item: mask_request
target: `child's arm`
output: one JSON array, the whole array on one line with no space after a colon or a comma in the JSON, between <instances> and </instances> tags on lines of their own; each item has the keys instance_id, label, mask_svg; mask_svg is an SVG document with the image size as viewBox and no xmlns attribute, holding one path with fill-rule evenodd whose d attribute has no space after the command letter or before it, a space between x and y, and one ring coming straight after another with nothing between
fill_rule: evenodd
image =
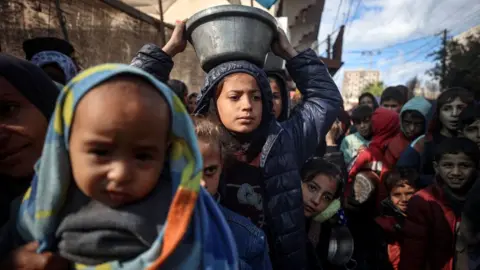
<instances>
[{"instance_id":1,"label":"child's arm","mask_svg":"<svg viewBox=\"0 0 480 270\"><path fill-rule=\"evenodd\" d=\"M352 182L355 177L360 171L364 166L373 160L372 156L369 150L367 149L362 151L358 153L358 155L353 161L352 167L347 169L349 169L348 178L348 182Z\"/></svg>"},{"instance_id":2,"label":"child's arm","mask_svg":"<svg viewBox=\"0 0 480 270\"><path fill-rule=\"evenodd\" d=\"M338 114L341 105L343 101L340 93L329 73L324 63L320 61L314 50L308 49L287 61L287 69L302 95L302 101L295 107L290 118L286 121L282 122L284 129L291 133L295 144L297 162L301 165L314 154L320 141L324 139Z\"/></svg>"},{"instance_id":3,"label":"child's arm","mask_svg":"<svg viewBox=\"0 0 480 270\"><path fill-rule=\"evenodd\" d=\"M165 83L169 80L169 76L174 64L172 58L177 54L185 50L187 43L185 36L185 22L177 22L177 23L170 39L165 46L161 49L157 46L153 44L147 44L143 46L132 60L130 65L140 68L156 77L160 81Z\"/></svg>"},{"instance_id":4,"label":"child's arm","mask_svg":"<svg viewBox=\"0 0 480 270\"><path fill-rule=\"evenodd\" d=\"M136 55L132 60L130 65L140 68L154 76L160 81L165 83L168 81L170 73L173 68L174 63L171 56L170 56L160 48L154 44L146 44L138 51Z\"/></svg>"}]
</instances>

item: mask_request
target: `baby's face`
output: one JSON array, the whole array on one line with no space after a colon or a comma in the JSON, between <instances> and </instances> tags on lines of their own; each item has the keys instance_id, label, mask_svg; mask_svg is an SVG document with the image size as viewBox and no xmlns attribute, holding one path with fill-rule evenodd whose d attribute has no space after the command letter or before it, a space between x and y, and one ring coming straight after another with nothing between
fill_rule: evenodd
<instances>
[{"instance_id":1,"label":"baby's face","mask_svg":"<svg viewBox=\"0 0 480 270\"><path fill-rule=\"evenodd\" d=\"M170 123L170 110L164 98L149 84L139 79L132 77L117 77L98 86L88 92L78 105L75 112L70 141L70 156L73 176L78 187L84 194L111 207L115 207L134 202L147 196L155 187L161 173L167 152Z\"/></svg>"}]
</instances>

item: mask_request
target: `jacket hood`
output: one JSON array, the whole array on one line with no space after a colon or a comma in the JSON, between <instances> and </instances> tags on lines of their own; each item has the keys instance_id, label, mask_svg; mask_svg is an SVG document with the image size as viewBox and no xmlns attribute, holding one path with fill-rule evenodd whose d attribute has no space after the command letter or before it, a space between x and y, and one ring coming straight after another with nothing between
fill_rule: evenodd
<instances>
[{"instance_id":1,"label":"jacket hood","mask_svg":"<svg viewBox=\"0 0 480 270\"><path fill-rule=\"evenodd\" d=\"M431 120L432 114L432 104L423 97L415 97L411 99L402 107L402 109L400 113L400 124L402 123L403 117L405 112L410 111L415 111L419 113L423 116L425 123L425 132L427 132L430 120ZM402 132L404 132L403 126L401 126Z\"/></svg>"},{"instance_id":2,"label":"jacket hood","mask_svg":"<svg viewBox=\"0 0 480 270\"><path fill-rule=\"evenodd\" d=\"M262 95L262 104L263 108L262 113L262 120L260 126L265 125L274 119L271 89L267 75L262 69L247 61L231 61L220 64L208 72L205 79L205 83L197 100L197 107L194 112L195 115L199 114L204 115L208 114L211 109L210 106L215 96L217 85L228 75L236 73L246 73L254 77L256 80Z\"/></svg>"},{"instance_id":3,"label":"jacket hood","mask_svg":"<svg viewBox=\"0 0 480 270\"><path fill-rule=\"evenodd\" d=\"M397 135L400 130L400 122L398 114L395 112L381 107L376 109L372 115L371 122L372 120L372 140L369 146L371 147L375 147L379 149L383 149L385 145L386 145Z\"/></svg>"},{"instance_id":4,"label":"jacket hood","mask_svg":"<svg viewBox=\"0 0 480 270\"><path fill-rule=\"evenodd\" d=\"M276 80L278 85L280 89L282 102L282 110L280 115L277 121L281 122L287 120L289 116L290 100L289 93L287 89L287 84L284 76L284 72L282 71L266 71L268 78L272 77Z\"/></svg>"}]
</instances>

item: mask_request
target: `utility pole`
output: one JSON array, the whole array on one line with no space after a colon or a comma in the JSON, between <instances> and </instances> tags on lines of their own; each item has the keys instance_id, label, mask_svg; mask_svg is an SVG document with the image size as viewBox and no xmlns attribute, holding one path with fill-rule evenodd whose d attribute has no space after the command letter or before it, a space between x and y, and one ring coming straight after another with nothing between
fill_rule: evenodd
<instances>
[{"instance_id":1,"label":"utility pole","mask_svg":"<svg viewBox=\"0 0 480 270\"><path fill-rule=\"evenodd\" d=\"M363 56L370 56L369 67L369 69L372 69L373 67L374 60L374 56L382 54L381 53L381 51L371 50L373 51L362 51L361 54Z\"/></svg>"},{"instance_id":2,"label":"utility pole","mask_svg":"<svg viewBox=\"0 0 480 270\"><path fill-rule=\"evenodd\" d=\"M327 58L330 59L331 57L331 37L329 34L327 37Z\"/></svg>"},{"instance_id":3,"label":"utility pole","mask_svg":"<svg viewBox=\"0 0 480 270\"><path fill-rule=\"evenodd\" d=\"M160 36L162 44L163 47L166 43L165 26L163 10L162 0L158 0L159 13L160 17L161 25L159 25Z\"/></svg>"},{"instance_id":4,"label":"utility pole","mask_svg":"<svg viewBox=\"0 0 480 270\"><path fill-rule=\"evenodd\" d=\"M446 28L443 32L443 38L442 36L443 41L442 56L442 66L441 81L440 81L442 89L445 89L446 85L445 86L446 75L446 71L447 49L447 35L448 31Z\"/></svg>"}]
</instances>

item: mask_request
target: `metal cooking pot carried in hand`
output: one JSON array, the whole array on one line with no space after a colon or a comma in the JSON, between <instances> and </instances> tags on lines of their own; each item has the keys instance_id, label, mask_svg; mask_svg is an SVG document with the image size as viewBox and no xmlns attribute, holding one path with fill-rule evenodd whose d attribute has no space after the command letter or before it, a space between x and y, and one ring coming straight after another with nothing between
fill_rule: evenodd
<instances>
[{"instance_id":1,"label":"metal cooking pot carried in hand","mask_svg":"<svg viewBox=\"0 0 480 270\"><path fill-rule=\"evenodd\" d=\"M354 249L354 241L352 236L349 230L346 226L339 226L341 227L336 227L332 229L329 244L328 251L328 255L327 257L329 262L335 265L344 265L350 262L353 255ZM351 267L347 269L352 269Z\"/></svg>"},{"instance_id":2,"label":"metal cooking pot carried in hand","mask_svg":"<svg viewBox=\"0 0 480 270\"><path fill-rule=\"evenodd\" d=\"M277 20L267 12L257 8L239 5L223 5L209 8L201 11L195 14L187 21L186 28L188 39L193 46L200 61L203 70L207 72L217 65L227 61L240 60L246 60L262 67L264 63L266 55L270 50L271 44L277 32Z\"/></svg>"}]
</instances>

